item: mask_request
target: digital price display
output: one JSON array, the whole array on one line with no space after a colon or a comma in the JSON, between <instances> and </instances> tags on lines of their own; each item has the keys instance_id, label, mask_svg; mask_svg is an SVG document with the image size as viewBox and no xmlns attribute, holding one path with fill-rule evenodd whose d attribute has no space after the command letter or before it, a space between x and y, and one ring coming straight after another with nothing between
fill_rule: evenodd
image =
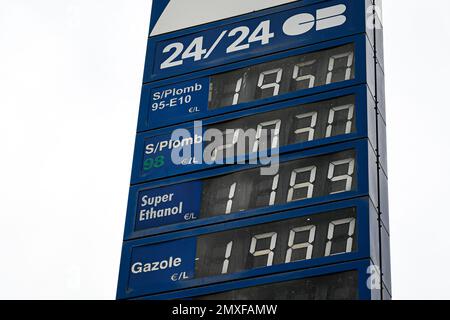
<instances>
[{"instance_id":1,"label":"digital price display","mask_svg":"<svg viewBox=\"0 0 450 320\"><path fill-rule=\"evenodd\" d=\"M226 292L197 297L193 300L354 300L358 299L358 271L347 271L330 275L320 276L309 278L269 284L246 288L233 290Z\"/></svg>"},{"instance_id":2,"label":"digital price display","mask_svg":"<svg viewBox=\"0 0 450 320\"><path fill-rule=\"evenodd\" d=\"M260 174L260 168L241 171L231 174L205 180L202 192L201 209L202 217L207 217L245 211L262 207L273 206L346 192L354 190L357 182L356 171L355 150L349 150L323 156L301 159L280 164L278 174L265 176Z\"/></svg>"},{"instance_id":3,"label":"digital price display","mask_svg":"<svg viewBox=\"0 0 450 320\"><path fill-rule=\"evenodd\" d=\"M340 211L298 218L238 229L201 236L197 240L195 272L195 278L234 273L251 269L342 254L357 251L357 237L356 208L349 208Z\"/></svg>"},{"instance_id":4,"label":"digital price display","mask_svg":"<svg viewBox=\"0 0 450 320\"><path fill-rule=\"evenodd\" d=\"M313 103L300 105L283 109L249 115L218 123L207 125L201 128L189 128L189 136L176 139L172 137L173 129L165 133L156 135L152 133L138 135L136 147L135 165L132 178L135 183L151 180L157 178L200 170L215 164L233 163L236 157L248 156L253 157L266 156L269 149L297 145L301 146L310 142L345 136L356 132L357 121L356 116L355 95L350 95ZM188 147L191 152L186 153L177 164L170 161L172 154L181 154L183 149ZM197 147L196 145L200 145L201 157L192 156Z\"/></svg>"},{"instance_id":5,"label":"digital price display","mask_svg":"<svg viewBox=\"0 0 450 320\"><path fill-rule=\"evenodd\" d=\"M242 155L242 150L237 149L237 145L243 144L242 138L246 138L253 142L251 151L263 150L280 147L338 136L356 132L355 107L355 96L345 96L338 98L289 108L246 117L229 121L212 126L207 126L208 129L213 128L221 131L224 136L224 141L233 141L236 148L234 154ZM267 139L270 145L263 145L259 138L263 129L274 133ZM224 146L214 153L222 152L223 159L226 155L227 146ZM238 132L233 135L233 139L227 139L227 130ZM254 133L254 135L246 136L242 135L247 132Z\"/></svg>"},{"instance_id":6,"label":"digital price display","mask_svg":"<svg viewBox=\"0 0 450 320\"><path fill-rule=\"evenodd\" d=\"M213 76L210 80L209 109L216 109L284 94L295 91L307 89L353 79L355 74L354 69L355 61L354 44L346 45L319 51L255 65L250 67Z\"/></svg>"},{"instance_id":7,"label":"digital price display","mask_svg":"<svg viewBox=\"0 0 450 320\"><path fill-rule=\"evenodd\" d=\"M206 144L206 148L213 150L207 159L226 159L227 152L239 156L245 154L245 148L238 148L238 146L250 146L250 151L255 152L323 139L350 134L356 132L355 101L355 96L346 96L338 98L284 109L250 116L225 122L207 127L222 131L224 141L232 141L232 145L225 145L213 148L209 147L212 143ZM268 135L265 139L261 139L263 130L267 130ZM233 152L229 152L229 148L233 148Z\"/></svg>"}]
</instances>

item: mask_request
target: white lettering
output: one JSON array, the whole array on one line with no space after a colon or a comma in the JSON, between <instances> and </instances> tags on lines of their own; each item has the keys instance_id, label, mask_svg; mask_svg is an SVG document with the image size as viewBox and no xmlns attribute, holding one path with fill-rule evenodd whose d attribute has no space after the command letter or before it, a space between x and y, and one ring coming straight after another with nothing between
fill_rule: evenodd
<instances>
[{"instance_id":1,"label":"white lettering","mask_svg":"<svg viewBox=\"0 0 450 320\"><path fill-rule=\"evenodd\" d=\"M178 257L174 258L172 256L167 259L166 259L159 261L145 263L141 262L137 262L132 265L131 267L131 271L133 274L137 274L150 272L163 270L181 266L182 262L182 259Z\"/></svg>"}]
</instances>

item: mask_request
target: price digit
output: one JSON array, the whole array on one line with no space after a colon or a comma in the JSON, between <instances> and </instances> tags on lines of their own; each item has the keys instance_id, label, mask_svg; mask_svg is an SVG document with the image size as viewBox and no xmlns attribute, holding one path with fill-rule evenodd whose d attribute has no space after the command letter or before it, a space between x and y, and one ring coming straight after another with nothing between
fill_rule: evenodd
<instances>
[{"instance_id":1,"label":"price digit","mask_svg":"<svg viewBox=\"0 0 450 320\"><path fill-rule=\"evenodd\" d=\"M243 77L242 77L240 78L239 78L236 84L235 91L233 98L232 106L238 104L240 95L240 92L242 88Z\"/></svg>"},{"instance_id":2,"label":"price digit","mask_svg":"<svg viewBox=\"0 0 450 320\"><path fill-rule=\"evenodd\" d=\"M271 206L275 204L276 196L277 191L279 182L279 174L277 174L276 176L275 174L272 184L272 190L270 195L269 206Z\"/></svg>"},{"instance_id":3,"label":"price digit","mask_svg":"<svg viewBox=\"0 0 450 320\"><path fill-rule=\"evenodd\" d=\"M277 68L275 69L274 69L262 72L259 76L258 83L258 87L262 90L273 88L273 92L272 96L276 96L279 94L280 88L280 83L282 78L283 70L282 68ZM264 83L265 81L265 77L272 74L276 74L276 79L274 83Z\"/></svg>"},{"instance_id":4,"label":"price digit","mask_svg":"<svg viewBox=\"0 0 450 320\"><path fill-rule=\"evenodd\" d=\"M347 59L346 63L345 72L345 79L343 80L349 80L351 77L352 68L353 64L354 53L352 52L346 52L346 53L335 55L330 57L329 61L327 77L326 82L326 84L329 84L333 82L333 75L335 71L335 65L337 60L345 58Z\"/></svg>"},{"instance_id":5,"label":"price digit","mask_svg":"<svg viewBox=\"0 0 450 320\"><path fill-rule=\"evenodd\" d=\"M331 182L335 184L338 182L345 181L344 185L345 183L344 189L337 191L332 192L329 194L335 194L350 191L352 187L353 177L355 165L355 160L353 159L344 159L346 160L335 161L330 163L329 166L328 175L328 179L332 181ZM347 173L342 175L334 176L335 175L336 167L340 166L344 166L342 165L347 165Z\"/></svg>"},{"instance_id":6,"label":"price digit","mask_svg":"<svg viewBox=\"0 0 450 320\"><path fill-rule=\"evenodd\" d=\"M354 218L348 218L346 219L336 220L329 223L327 238L328 240L326 246L325 252L325 256L328 256L352 252L353 242L353 236L355 231L356 219ZM348 224L348 229L346 242L346 246L345 252L332 253L333 242L334 238L335 227Z\"/></svg>"},{"instance_id":7,"label":"price digit","mask_svg":"<svg viewBox=\"0 0 450 320\"><path fill-rule=\"evenodd\" d=\"M328 123L326 131L326 137L331 137L333 134L333 125L335 121L335 114L342 111L347 111L347 121L345 127L345 132L343 133L347 134L351 133L352 127L352 122L354 115L354 105L346 105L342 106L336 107L330 109L328 120Z\"/></svg>"},{"instance_id":8,"label":"price digit","mask_svg":"<svg viewBox=\"0 0 450 320\"><path fill-rule=\"evenodd\" d=\"M297 115L296 118L300 120L305 119L312 118L308 127L300 128L295 131L295 134L299 135L302 134L307 133L308 135L308 140L306 141L310 141L314 140L315 129L317 122L318 113L317 112L313 112L304 114L300 115Z\"/></svg>"},{"instance_id":9,"label":"price digit","mask_svg":"<svg viewBox=\"0 0 450 320\"><path fill-rule=\"evenodd\" d=\"M267 233L258 235L252 237L250 248L250 252L254 257L267 255L267 259L266 266L271 266L273 263L274 252L273 251L276 245L277 235L277 233L273 232L269 232L271 233ZM268 249L260 250L257 251L256 248L258 240L266 239L270 237L270 244Z\"/></svg>"},{"instance_id":10,"label":"price digit","mask_svg":"<svg viewBox=\"0 0 450 320\"><path fill-rule=\"evenodd\" d=\"M258 124L256 133L255 140L253 147L252 152L257 152L261 145L261 138L263 137L263 132L268 133L266 132L270 129L265 129L266 127L275 126L275 128L273 129L271 145L270 148L278 148L279 144L279 137L281 129L281 124L282 124L280 119L276 119L276 120L269 121ZM266 140L269 135L267 134L266 134L265 136ZM269 148L269 146L266 147Z\"/></svg>"},{"instance_id":11,"label":"price digit","mask_svg":"<svg viewBox=\"0 0 450 320\"><path fill-rule=\"evenodd\" d=\"M233 241L232 241L228 243L226 247L225 258L222 267L222 274L224 274L228 273L229 261L229 259L231 255L233 245Z\"/></svg>"},{"instance_id":12,"label":"price digit","mask_svg":"<svg viewBox=\"0 0 450 320\"><path fill-rule=\"evenodd\" d=\"M233 147L233 153L229 155L231 158L234 154L234 147L238 142L239 140L240 130L236 130L230 129L231 130L226 130L224 134L222 135L226 138L224 138L224 144L219 146L213 150L211 157L211 161L215 161L217 160L217 156L220 152L222 156L219 162L219 163L223 163L223 159L228 158L227 150L229 150ZM225 153L223 152L225 149Z\"/></svg>"},{"instance_id":13,"label":"price digit","mask_svg":"<svg viewBox=\"0 0 450 320\"><path fill-rule=\"evenodd\" d=\"M288 249L286 253L285 263L288 263L292 261L292 253L294 250L305 249L306 247L306 253L305 258L301 260L308 260L312 258L313 247L313 243L315 238L316 228L314 225L307 226L291 229L289 236L288 245ZM295 238L297 234L304 232L309 232L308 238L308 242L295 244Z\"/></svg>"},{"instance_id":14,"label":"price digit","mask_svg":"<svg viewBox=\"0 0 450 320\"><path fill-rule=\"evenodd\" d=\"M289 202L312 198L313 195L314 185L313 183L315 182L317 168L315 165L310 167L302 168L293 170L291 174L290 187L288 191L287 202ZM306 173L309 172L309 178L307 182L297 183L297 176L302 173ZM306 195L296 198L294 196L295 191L301 189L306 189Z\"/></svg>"},{"instance_id":15,"label":"price digit","mask_svg":"<svg viewBox=\"0 0 450 320\"><path fill-rule=\"evenodd\" d=\"M304 81L308 81L308 88L313 88L315 85L315 79L316 79L314 75L310 74L303 75L303 69L310 66L314 65L316 62L316 60L313 60L301 63L295 65L293 75L293 80L294 78L297 82Z\"/></svg>"},{"instance_id":16,"label":"price digit","mask_svg":"<svg viewBox=\"0 0 450 320\"><path fill-rule=\"evenodd\" d=\"M232 184L229 191L228 200L227 202L225 214L230 214L232 209L233 201L235 194L237 184L236 182Z\"/></svg>"}]
</instances>

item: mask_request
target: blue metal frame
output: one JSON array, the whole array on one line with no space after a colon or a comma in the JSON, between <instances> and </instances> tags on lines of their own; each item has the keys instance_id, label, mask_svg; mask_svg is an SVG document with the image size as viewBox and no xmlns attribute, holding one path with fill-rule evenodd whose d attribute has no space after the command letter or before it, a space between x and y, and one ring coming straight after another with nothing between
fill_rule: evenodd
<instances>
[{"instance_id":1,"label":"blue metal frame","mask_svg":"<svg viewBox=\"0 0 450 320\"><path fill-rule=\"evenodd\" d=\"M137 132L145 131L179 123L210 117L272 103L347 87L367 83L373 95L375 91L375 79L374 70L373 51L365 34L355 35L341 39L324 42L309 46L251 59L205 70L144 85L142 91ZM151 115L150 107L151 105L151 92L155 89L159 88L172 87L180 83L188 82L209 80L210 76L267 62L293 56L323 50L352 43L355 45L355 79L344 81L289 93L274 97L243 103L214 110L205 110L208 101L204 101L204 111L179 117L174 113L170 118L161 113L161 116Z\"/></svg>"},{"instance_id":2,"label":"blue metal frame","mask_svg":"<svg viewBox=\"0 0 450 320\"><path fill-rule=\"evenodd\" d=\"M157 181L150 183L137 185L130 188L124 236L125 240L163 233L192 228L265 214L293 209L323 203L364 196L370 196L375 205L378 205L377 199L376 176L376 157L372 148L368 140L358 140L339 144L331 145L318 149L309 150L282 155L280 158L280 163L298 159L329 154L346 150L356 149L356 168L357 186L356 190L322 197L313 198L281 205L249 210L230 214L183 222L141 230L135 230L138 204L138 196L140 192L145 190L196 182L212 177L259 167L256 165L237 165L221 167Z\"/></svg>"},{"instance_id":3,"label":"blue metal frame","mask_svg":"<svg viewBox=\"0 0 450 320\"><path fill-rule=\"evenodd\" d=\"M255 12L238 17L227 19L226 22L220 21L149 38L147 49L148 55L146 60L144 76L144 83L171 77L177 76L183 73L189 73L203 69L214 67L220 64L226 64L237 61L260 56L289 49L295 46L305 46L317 42L330 40L357 34L366 33L366 8L372 4L370 0L355 1L353 0L329 0L325 2L306 2L302 1ZM230 56L223 54L212 60L196 62L187 61L181 68L176 68L161 70L155 74L155 65L159 59L160 54L157 49L168 43L179 42L188 42L197 37L209 35L212 37L210 42L214 42L215 38L220 34L222 30L230 30L235 27L253 23L253 20L257 20L270 19L266 16L273 15L272 19L277 20L279 15L290 12L299 8L304 8L305 12L312 13L326 5L326 7L341 4L345 4L347 8L346 16L347 20L342 26L318 32L309 32L300 36L294 37L287 37L280 43L273 45L269 44L260 46L257 48L249 49L244 52L238 52Z\"/></svg>"},{"instance_id":4,"label":"blue metal frame","mask_svg":"<svg viewBox=\"0 0 450 320\"><path fill-rule=\"evenodd\" d=\"M277 274L277 275L253 278L224 283L178 291L142 297L138 299L157 300L163 300L186 299L223 292L262 285L287 281L327 275L354 270L358 272L358 285L359 300L368 300L377 299L380 294L377 289L369 289L367 285L368 276L367 271L372 264L369 259L354 261L332 265L328 265L309 269Z\"/></svg>"},{"instance_id":5,"label":"blue metal frame","mask_svg":"<svg viewBox=\"0 0 450 320\"><path fill-rule=\"evenodd\" d=\"M222 282L254 277L264 275L314 267L322 265L366 258L371 258L373 262L378 260L376 246L370 243L375 239L371 239L371 230L378 226L378 214L370 199L366 197L307 208L247 219L246 220L214 225L196 229L125 242L123 247L118 292L118 298L123 299L168 291L176 290ZM350 253L295 262L287 264L282 264L254 269L231 274L173 282L168 279L167 284L147 285L148 289L144 292L129 287L129 275L133 249L140 246L157 245L170 241L191 239L202 235L214 233L295 218L331 212L352 207L356 208L358 237L357 251ZM185 252L167 252L167 255L176 257ZM159 274L148 274L157 278ZM196 251L195 244L192 250Z\"/></svg>"},{"instance_id":6,"label":"blue metal frame","mask_svg":"<svg viewBox=\"0 0 450 320\"><path fill-rule=\"evenodd\" d=\"M308 97L295 99L260 107L250 110L244 110L231 114L227 114L202 121L204 129L219 123L267 112L329 100L345 96L355 95L355 110L356 132L337 136L284 146L279 149L280 154L307 149L324 145L364 138L369 138L372 146L376 146L375 102L367 89L366 85L359 85L359 86L342 89ZM185 129L190 131L192 136L194 135L194 127L193 123L189 123L182 126L174 126L148 132L138 134L136 138L132 174L131 180L132 184L136 184L186 173L222 166L217 164L207 164L175 165L168 159L163 167L145 172L143 169L143 163L146 159L145 154L145 146L151 141L169 140L173 131L177 129ZM258 153L254 153L239 157L239 160L244 159L257 159ZM236 163L236 159L225 159L223 163ZM204 132L197 128L196 133L200 133L203 137ZM156 157L164 153L160 152L151 156ZM167 149L165 156L171 153ZM204 143L201 144L203 150ZM156 139L160 136L160 140Z\"/></svg>"}]
</instances>

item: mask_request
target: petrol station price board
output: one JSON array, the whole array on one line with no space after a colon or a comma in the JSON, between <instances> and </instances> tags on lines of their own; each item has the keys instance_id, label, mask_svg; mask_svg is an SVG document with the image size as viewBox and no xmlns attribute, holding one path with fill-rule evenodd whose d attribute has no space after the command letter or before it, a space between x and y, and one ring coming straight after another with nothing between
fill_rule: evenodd
<instances>
[{"instance_id":1,"label":"petrol station price board","mask_svg":"<svg viewBox=\"0 0 450 320\"><path fill-rule=\"evenodd\" d=\"M201 9L201 0L193 3L192 14L177 11L179 0L165 0L154 4L146 60L117 295L118 299L389 299L391 294L389 255L389 237L384 100L384 80L379 0L337 0L273 1L273 7L252 0L237 14L238 2L228 3L216 0L222 19L217 22L217 12L205 12L201 18L194 12ZM171 19L175 14L180 14L180 22Z\"/></svg>"}]
</instances>

